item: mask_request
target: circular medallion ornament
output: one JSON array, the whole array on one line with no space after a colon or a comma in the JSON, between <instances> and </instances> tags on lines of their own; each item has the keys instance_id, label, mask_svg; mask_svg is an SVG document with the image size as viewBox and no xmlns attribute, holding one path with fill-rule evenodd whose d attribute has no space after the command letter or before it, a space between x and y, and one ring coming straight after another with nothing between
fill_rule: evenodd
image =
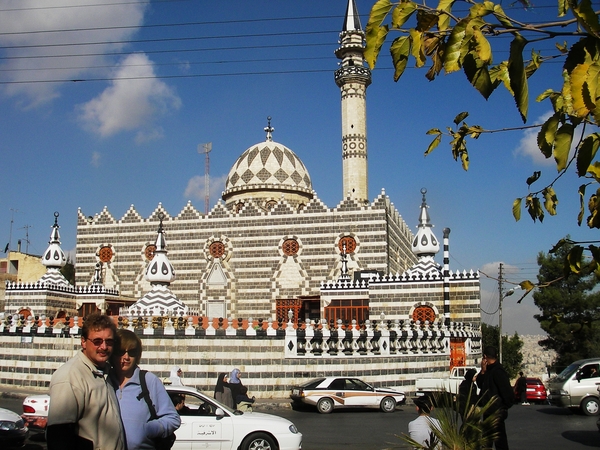
<instances>
[{"instance_id":1,"label":"circular medallion ornament","mask_svg":"<svg viewBox=\"0 0 600 450\"><path fill-rule=\"evenodd\" d=\"M151 261L154 257L154 253L156 250L156 246L153 244L149 244L151 245L147 245L144 251L144 254L147 260Z\"/></svg>"},{"instance_id":2,"label":"circular medallion ornament","mask_svg":"<svg viewBox=\"0 0 600 450\"><path fill-rule=\"evenodd\" d=\"M346 253L348 254L353 253L356 249L356 241L353 237L349 236L344 236L346 237L341 238L338 243L339 251L342 252L345 244Z\"/></svg>"},{"instance_id":3,"label":"circular medallion ornament","mask_svg":"<svg viewBox=\"0 0 600 450\"><path fill-rule=\"evenodd\" d=\"M283 242L282 247L282 249L283 253L287 256L295 256L298 254L299 248L299 244L297 240L295 239L287 239Z\"/></svg>"},{"instance_id":4,"label":"circular medallion ornament","mask_svg":"<svg viewBox=\"0 0 600 450\"><path fill-rule=\"evenodd\" d=\"M103 263L107 263L111 261L114 254L112 248L109 246L104 246L100 248L98 252L98 256L101 262Z\"/></svg>"},{"instance_id":5,"label":"circular medallion ornament","mask_svg":"<svg viewBox=\"0 0 600 450\"><path fill-rule=\"evenodd\" d=\"M211 256L214 258L222 258L225 253L225 246L222 242L218 241L214 241L216 242L211 243L209 247L209 251Z\"/></svg>"}]
</instances>

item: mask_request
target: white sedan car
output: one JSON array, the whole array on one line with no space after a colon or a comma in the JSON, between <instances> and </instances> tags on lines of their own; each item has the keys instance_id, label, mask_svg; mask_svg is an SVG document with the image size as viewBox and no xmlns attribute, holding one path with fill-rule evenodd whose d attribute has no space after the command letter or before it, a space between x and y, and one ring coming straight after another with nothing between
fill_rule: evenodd
<instances>
[{"instance_id":1,"label":"white sedan car","mask_svg":"<svg viewBox=\"0 0 600 450\"><path fill-rule=\"evenodd\" d=\"M180 412L181 418L181 426L176 432L176 439L173 450L195 448L229 450L301 450L302 436L293 423L284 418L264 413L235 411L198 391L194 388L185 386L165 386L170 396L178 395L184 395L186 408Z\"/></svg>"},{"instance_id":2,"label":"white sedan car","mask_svg":"<svg viewBox=\"0 0 600 450\"><path fill-rule=\"evenodd\" d=\"M359 379L351 377L323 377L306 382L301 385L293 387L290 396L293 401L294 410L303 404L315 406L319 412L324 414L329 413L338 408L378 408L387 413L395 411L397 406L406 402L405 393L387 388L376 388Z\"/></svg>"}]
</instances>

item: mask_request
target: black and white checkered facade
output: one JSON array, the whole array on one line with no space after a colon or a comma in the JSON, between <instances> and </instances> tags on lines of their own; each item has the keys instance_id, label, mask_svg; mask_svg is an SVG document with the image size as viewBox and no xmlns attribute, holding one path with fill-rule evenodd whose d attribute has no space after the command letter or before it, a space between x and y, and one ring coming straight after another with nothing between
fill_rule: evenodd
<instances>
[{"instance_id":1,"label":"black and white checkered facade","mask_svg":"<svg viewBox=\"0 0 600 450\"><path fill-rule=\"evenodd\" d=\"M366 206L358 204L355 200L347 199L334 208L328 208L316 196L299 211L282 198L267 212L250 199L239 212L229 210L220 202L207 214L202 214L190 204L176 215L171 215L160 204L149 218L142 218L133 206L120 218L116 218L106 209L89 219L81 210L78 215L77 238L77 284L88 284L92 281L101 248L110 244L113 254L111 260L103 264L103 283L106 287L119 289L121 296L139 299L152 289L145 276L147 266L146 247L154 243L160 214L164 214L163 222L166 236L169 260L177 272L177 277L168 288L187 306L208 317L274 317L277 300L320 295L320 283L339 278L341 268L339 240L350 236L356 241L356 249L348 255L348 270L375 270L384 273L400 273L416 264L416 257L411 250L412 233L383 191L373 202ZM283 251L282 244L291 238L298 243L298 251L290 256ZM220 257L211 255L210 248L215 241L221 243L225 249Z\"/></svg>"}]
</instances>

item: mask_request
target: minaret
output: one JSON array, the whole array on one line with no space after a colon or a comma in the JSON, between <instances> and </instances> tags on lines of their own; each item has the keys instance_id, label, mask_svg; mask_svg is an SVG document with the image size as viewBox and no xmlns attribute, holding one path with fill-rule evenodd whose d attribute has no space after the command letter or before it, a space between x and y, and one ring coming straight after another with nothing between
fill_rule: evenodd
<instances>
[{"instance_id":1,"label":"minaret","mask_svg":"<svg viewBox=\"0 0 600 450\"><path fill-rule=\"evenodd\" d=\"M371 82L371 70L363 65L365 45L364 41L365 35L361 27L355 0L348 0L347 9L339 42L340 46L335 52L336 56L341 60L340 67L335 73L335 81L341 91L343 179L343 198L349 197L354 198L361 203L368 202L367 140L366 135L366 90Z\"/></svg>"},{"instance_id":2,"label":"minaret","mask_svg":"<svg viewBox=\"0 0 600 450\"><path fill-rule=\"evenodd\" d=\"M50 236L49 245L41 259L41 263L46 267L46 273L37 282L44 283L49 283L57 285L70 286L70 284L59 270L66 265L67 259L61 247L58 221L59 213L55 211L54 215L55 219Z\"/></svg>"}]
</instances>

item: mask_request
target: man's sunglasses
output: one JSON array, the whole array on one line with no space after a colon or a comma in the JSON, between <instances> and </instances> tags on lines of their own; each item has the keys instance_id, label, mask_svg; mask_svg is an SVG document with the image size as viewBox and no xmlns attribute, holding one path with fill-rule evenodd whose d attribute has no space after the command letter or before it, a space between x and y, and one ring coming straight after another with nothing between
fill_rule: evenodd
<instances>
[{"instance_id":1,"label":"man's sunglasses","mask_svg":"<svg viewBox=\"0 0 600 450\"><path fill-rule=\"evenodd\" d=\"M123 356L126 352L131 358L136 358L140 356L140 352L139 348L133 348L131 349L118 351L119 356Z\"/></svg>"},{"instance_id":2,"label":"man's sunglasses","mask_svg":"<svg viewBox=\"0 0 600 450\"><path fill-rule=\"evenodd\" d=\"M105 343L107 347L113 347L114 345L114 339L106 339L98 338L92 339L86 338L86 339L94 344L94 346L99 347L101 346L103 342Z\"/></svg>"}]
</instances>

